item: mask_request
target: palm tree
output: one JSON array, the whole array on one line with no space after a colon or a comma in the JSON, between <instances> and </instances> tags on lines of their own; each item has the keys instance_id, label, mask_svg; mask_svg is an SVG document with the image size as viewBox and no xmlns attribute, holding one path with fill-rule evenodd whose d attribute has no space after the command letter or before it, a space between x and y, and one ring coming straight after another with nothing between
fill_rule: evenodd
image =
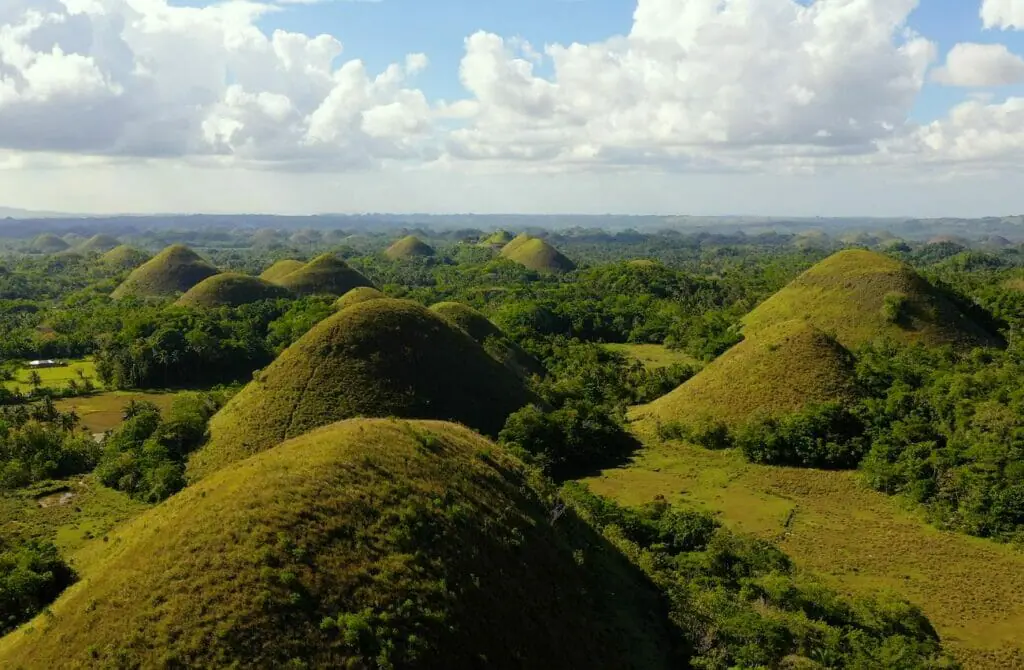
<instances>
[{"instance_id":1,"label":"palm tree","mask_svg":"<svg viewBox=\"0 0 1024 670\"><path fill-rule=\"evenodd\" d=\"M43 382L41 376L37 370L31 370L28 378L29 382L32 387L34 392L38 392L39 388L41 387Z\"/></svg>"}]
</instances>

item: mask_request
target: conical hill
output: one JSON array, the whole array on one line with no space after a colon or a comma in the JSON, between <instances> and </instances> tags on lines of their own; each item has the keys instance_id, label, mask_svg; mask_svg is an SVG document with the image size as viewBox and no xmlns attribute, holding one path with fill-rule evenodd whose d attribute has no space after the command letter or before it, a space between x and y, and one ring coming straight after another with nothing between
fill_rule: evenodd
<instances>
[{"instance_id":1,"label":"conical hill","mask_svg":"<svg viewBox=\"0 0 1024 670\"><path fill-rule=\"evenodd\" d=\"M801 320L818 329L833 334L840 343L851 349L880 338L891 338L899 342L966 347L1000 345L1002 339L968 316L952 298L932 285L909 266L899 261L873 251L851 249L838 252L815 265L756 308L743 319L745 334L749 336L774 325L793 320Z\"/></svg>"},{"instance_id":2,"label":"conical hill","mask_svg":"<svg viewBox=\"0 0 1024 670\"><path fill-rule=\"evenodd\" d=\"M462 423L489 435L497 435L509 414L536 399L519 377L490 357L473 339L441 317L411 301L380 298L351 306L322 321L285 351L214 416L209 425L210 441L190 458L189 475L194 478L327 423L358 416L442 419Z\"/></svg>"},{"instance_id":3,"label":"conical hill","mask_svg":"<svg viewBox=\"0 0 1024 670\"><path fill-rule=\"evenodd\" d=\"M404 260L414 258L424 258L433 256L435 252L433 248L428 245L414 235L409 235L397 241L386 249L384 255L391 260Z\"/></svg>"},{"instance_id":4,"label":"conical hill","mask_svg":"<svg viewBox=\"0 0 1024 670\"><path fill-rule=\"evenodd\" d=\"M433 305L430 309L464 331L484 348L491 356L524 378L535 374L543 374L544 370L543 366L481 313L469 306L458 302L444 302Z\"/></svg>"},{"instance_id":5,"label":"conical hill","mask_svg":"<svg viewBox=\"0 0 1024 670\"><path fill-rule=\"evenodd\" d=\"M50 254L57 253L69 249L70 245L62 239L56 235L51 233L45 233L38 236L32 241L31 246L33 252Z\"/></svg>"},{"instance_id":6,"label":"conical hill","mask_svg":"<svg viewBox=\"0 0 1024 670\"><path fill-rule=\"evenodd\" d=\"M543 239L530 237L524 234L519 236L507 244L501 251L501 256L535 271L549 273L570 271L575 268L574 263Z\"/></svg>"},{"instance_id":7,"label":"conical hill","mask_svg":"<svg viewBox=\"0 0 1024 670\"><path fill-rule=\"evenodd\" d=\"M342 260L328 253L315 258L301 268L287 274L275 282L299 295L327 294L340 296L355 287L372 285L366 278Z\"/></svg>"},{"instance_id":8,"label":"conical hill","mask_svg":"<svg viewBox=\"0 0 1024 670\"><path fill-rule=\"evenodd\" d=\"M289 297L290 293L287 289L260 278L238 273L221 273L207 278L186 292L176 303L181 306L204 308L233 307L263 300L270 300Z\"/></svg>"},{"instance_id":9,"label":"conical hill","mask_svg":"<svg viewBox=\"0 0 1024 670\"><path fill-rule=\"evenodd\" d=\"M658 596L632 565L570 513L553 525L549 507L531 487L521 464L496 445L463 427L441 422L355 419L327 426L233 465L188 488L110 534L108 552L88 578L71 587L33 623L0 640L0 667L32 670L99 668L526 668L665 669L670 645Z\"/></svg>"},{"instance_id":10,"label":"conical hill","mask_svg":"<svg viewBox=\"0 0 1024 670\"><path fill-rule=\"evenodd\" d=\"M79 249L84 252L98 253L102 254L114 249L120 245L120 241L116 238L107 234L97 234L87 240L80 245Z\"/></svg>"},{"instance_id":11,"label":"conical hill","mask_svg":"<svg viewBox=\"0 0 1024 670\"><path fill-rule=\"evenodd\" d=\"M349 291L339 298L335 303L335 309L340 310L364 302L371 300L386 298L386 294L373 287L358 287Z\"/></svg>"},{"instance_id":12,"label":"conical hill","mask_svg":"<svg viewBox=\"0 0 1024 670\"><path fill-rule=\"evenodd\" d=\"M148 260L149 256L144 252L127 245L120 245L103 254L100 258L100 262L105 265L116 268L123 269L134 268L140 266Z\"/></svg>"},{"instance_id":13,"label":"conical hill","mask_svg":"<svg viewBox=\"0 0 1024 670\"><path fill-rule=\"evenodd\" d=\"M259 275L260 278L271 282L278 282L286 276L304 267L305 263L301 261L292 259L283 259L274 263Z\"/></svg>"},{"instance_id":14,"label":"conical hill","mask_svg":"<svg viewBox=\"0 0 1024 670\"><path fill-rule=\"evenodd\" d=\"M113 292L112 297L116 299L129 296L144 297L166 297L185 292L203 280L217 273L217 269L210 264L189 248L183 245L174 245L167 248L133 271L121 285Z\"/></svg>"}]
</instances>

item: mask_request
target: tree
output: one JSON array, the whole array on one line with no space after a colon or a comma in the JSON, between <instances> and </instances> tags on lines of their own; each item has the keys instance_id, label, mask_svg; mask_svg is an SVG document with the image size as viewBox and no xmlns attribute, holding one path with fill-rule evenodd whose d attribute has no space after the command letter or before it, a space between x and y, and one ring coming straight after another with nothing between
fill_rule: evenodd
<instances>
[{"instance_id":1,"label":"tree","mask_svg":"<svg viewBox=\"0 0 1024 670\"><path fill-rule=\"evenodd\" d=\"M36 370L31 370L29 376L29 382L32 387L34 392L38 392L39 389L42 385L43 381L38 371Z\"/></svg>"}]
</instances>

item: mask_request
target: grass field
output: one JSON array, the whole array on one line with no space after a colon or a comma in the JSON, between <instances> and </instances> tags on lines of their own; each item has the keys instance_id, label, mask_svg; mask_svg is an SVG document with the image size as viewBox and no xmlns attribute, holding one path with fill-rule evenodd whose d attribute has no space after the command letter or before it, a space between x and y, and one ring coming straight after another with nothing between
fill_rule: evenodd
<instances>
[{"instance_id":1,"label":"grass field","mask_svg":"<svg viewBox=\"0 0 1024 670\"><path fill-rule=\"evenodd\" d=\"M605 344L606 349L617 352L640 361L649 369L667 367L673 364L679 363L700 366L704 365L701 361L681 351L672 350L662 345L652 344Z\"/></svg>"},{"instance_id":2,"label":"grass field","mask_svg":"<svg viewBox=\"0 0 1024 670\"><path fill-rule=\"evenodd\" d=\"M56 401L57 408L62 411L74 410L80 418L83 426L93 433L104 432L121 424L124 407L132 400L153 402L162 410L168 409L176 393L172 392L159 393L153 392L133 392L116 391L64 399Z\"/></svg>"},{"instance_id":3,"label":"grass field","mask_svg":"<svg viewBox=\"0 0 1024 670\"><path fill-rule=\"evenodd\" d=\"M68 366L60 367L39 369L38 372L42 381L42 387L51 388L64 388L69 380L80 380L77 370L82 370L85 376L90 379L97 388L102 388L102 384L97 376L94 362L90 360L80 359L68 361ZM16 389L25 392L33 389L29 380L31 372L29 368L23 368L17 371L15 380L5 383L7 387L12 390Z\"/></svg>"},{"instance_id":4,"label":"grass field","mask_svg":"<svg viewBox=\"0 0 1024 670\"><path fill-rule=\"evenodd\" d=\"M585 480L596 492L630 505L645 503L662 494L671 501L686 501L716 513L727 526L777 542L801 567L812 570L844 592L852 594L891 589L921 606L949 647L967 668L1024 668L1024 553L1009 546L935 529L897 499L868 490L860 484L855 473L795 469L748 464L734 451L714 452L681 443L661 443L640 426L637 430L648 446L630 464Z\"/></svg>"}]
</instances>

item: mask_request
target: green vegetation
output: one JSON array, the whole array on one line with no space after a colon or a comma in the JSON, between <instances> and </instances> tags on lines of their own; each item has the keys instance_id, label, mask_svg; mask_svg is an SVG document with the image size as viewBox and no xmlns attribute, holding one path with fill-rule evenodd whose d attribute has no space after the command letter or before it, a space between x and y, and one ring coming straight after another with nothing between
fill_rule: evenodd
<instances>
[{"instance_id":1,"label":"green vegetation","mask_svg":"<svg viewBox=\"0 0 1024 670\"><path fill-rule=\"evenodd\" d=\"M566 272L575 269L575 264L543 239L530 237L524 234L517 237L507 244L501 251L501 256L534 271L548 273Z\"/></svg>"},{"instance_id":2,"label":"green vegetation","mask_svg":"<svg viewBox=\"0 0 1024 670\"><path fill-rule=\"evenodd\" d=\"M35 238L31 245L31 249L38 253L52 254L68 250L71 246L59 237L51 233L44 233Z\"/></svg>"},{"instance_id":3,"label":"green vegetation","mask_svg":"<svg viewBox=\"0 0 1024 670\"><path fill-rule=\"evenodd\" d=\"M428 258L434 256L435 252L433 248L414 235L408 235L397 241L387 248L384 253L387 258L391 260L404 260L414 258Z\"/></svg>"},{"instance_id":4,"label":"green vegetation","mask_svg":"<svg viewBox=\"0 0 1024 670\"><path fill-rule=\"evenodd\" d=\"M512 234L504 230L497 230L480 240L479 244L482 246L486 246L498 248L504 247L506 245L514 239Z\"/></svg>"},{"instance_id":5,"label":"green vegetation","mask_svg":"<svg viewBox=\"0 0 1024 670\"><path fill-rule=\"evenodd\" d=\"M185 292L203 280L217 273L217 269L204 260L188 247L181 245L173 245L165 249L144 264L132 271L125 281L115 289L111 295L115 300L131 296L140 298L153 297L170 297Z\"/></svg>"},{"instance_id":6,"label":"green vegetation","mask_svg":"<svg viewBox=\"0 0 1024 670\"><path fill-rule=\"evenodd\" d=\"M288 297L291 293L286 289L261 278L235 273L220 273L204 280L187 291L175 304L181 306L197 308L233 307L263 300L272 300Z\"/></svg>"},{"instance_id":7,"label":"green vegetation","mask_svg":"<svg viewBox=\"0 0 1024 670\"><path fill-rule=\"evenodd\" d=\"M379 299L388 297L384 293L372 287L357 287L347 292L334 303L336 309L341 310L362 302Z\"/></svg>"},{"instance_id":8,"label":"green vegetation","mask_svg":"<svg viewBox=\"0 0 1024 670\"><path fill-rule=\"evenodd\" d=\"M276 282L298 295L327 294L339 297L355 287L372 285L368 280L342 260L331 254L324 254L314 259L301 268L286 275Z\"/></svg>"},{"instance_id":9,"label":"green vegetation","mask_svg":"<svg viewBox=\"0 0 1024 670\"><path fill-rule=\"evenodd\" d=\"M663 345L651 344L606 344L606 348L613 352L622 354L641 363L648 369L666 368L678 364L696 366L700 365L699 360L682 351L669 348Z\"/></svg>"},{"instance_id":10,"label":"green vegetation","mask_svg":"<svg viewBox=\"0 0 1024 670\"><path fill-rule=\"evenodd\" d=\"M56 548L50 542L30 541L12 548L0 537L0 635L5 634L40 611L74 581L74 574L59 556Z\"/></svg>"},{"instance_id":11,"label":"green vegetation","mask_svg":"<svg viewBox=\"0 0 1024 670\"><path fill-rule=\"evenodd\" d=\"M444 302L433 305L430 309L444 318L465 332L486 350L492 357L524 378L536 374L542 374L544 369L540 363L478 311L464 304L455 302Z\"/></svg>"},{"instance_id":12,"label":"green vegetation","mask_svg":"<svg viewBox=\"0 0 1024 670\"><path fill-rule=\"evenodd\" d=\"M124 269L134 269L145 263L149 258L148 254L126 245L120 245L103 254L100 258L100 262L105 265L113 268Z\"/></svg>"},{"instance_id":13,"label":"green vegetation","mask_svg":"<svg viewBox=\"0 0 1024 670\"><path fill-rule=\"evenodd\" d=\"M802 320L820 330L832 334L844 347L853 348L884 338L910 343L918 342L933 346L949 344L962 348L999 345L1000 338L966 313L968 307L948 292L941 291L904 263L874 252L863 250L845 250L835 254L811 268L744 317L744 333L749 336L767 328L791 320ZM893 295L899 295L899 319L894 321L891 316Z\"/></svg>"},{"instance_id":14,"label":"green vegetation","mask_svg":"<svg viewBox=\"0 0 1024 670\"><path fill-rule=\"evenodd\" d=\"M272 282L277 283L286 276L304 267L305 263L301 261L290 259L278 260L259 275L261 279Z\"/></svg>"},{"instance_id":15,"label":"green vegetation","mask_svg":"<svg viewBox=\"0 0 1024 670\"><path fill-rule=\"evenodd\" d=\"M492 358L466 334L424 307L408 301L384 299L359 303L324 320L285 351L224 407L210 422L210 443L193 455L188 467L192 479L327 423L358 416L397 416L407 418L433 418L460 422L490 435L497 435L511 413L537 398L525 388L522 380Z\"/></svg>"},{"instance_id":16,"label":"green vegetation","mask_svg":"<svg viewBox=\"0 0 1024 670\"><path fill-rule=\"evenodd\" d=\"M98 234L93 236L78 246L78 250L89 253L105 254L119 247L121 244L117 238L107 234Z\"/></svg>"},{"instance_id":17,"label":"green vegetation","mask_svg":"<svg viewBox=\"0 0 1024 670\"><path fill-rule=\"evenodd\" d=\"M4 384L8 389L15 390L25 393L38 389L47 389L56 392L72 387L77 392L89 392L102 385L97 376L94 362L90 360L68 360L64 366L44 368L33 370L26 367L18 368L12 379Z\"/></svg>"},{"instance_id":18,"label":"green vegetation","mask_svg":"<svg viewBox=\"0 0 1024 670\"><path fill-rule=\"evenodd\" d=\"M553 667L667 668L672 657L670 635L656 591L642 575L570 514L552 524L549 505L532 490L520 466L478 435L450 423L354 420L326 427L218 472L110 535L108 555L92 569L90 578L69 589L44 616L0 641L0 666L27 668L180 665L191 667L324 667L466 668L486 659L499 666Z\"/></svg>"},{"instance_id":19,"label":"green vegetation","mask_svg":"<svg viewBox=\"0 0 1024 670\"><path fill-rule=\"evenodd\" d=\"M96 465L99 456L97 444L86 434L78 431L78 418L73 412L60 412L48 396L42 402L32 405L0 406L0 491L10 491L41 481L90 471Z\"/></svg>"}]
</instances>

